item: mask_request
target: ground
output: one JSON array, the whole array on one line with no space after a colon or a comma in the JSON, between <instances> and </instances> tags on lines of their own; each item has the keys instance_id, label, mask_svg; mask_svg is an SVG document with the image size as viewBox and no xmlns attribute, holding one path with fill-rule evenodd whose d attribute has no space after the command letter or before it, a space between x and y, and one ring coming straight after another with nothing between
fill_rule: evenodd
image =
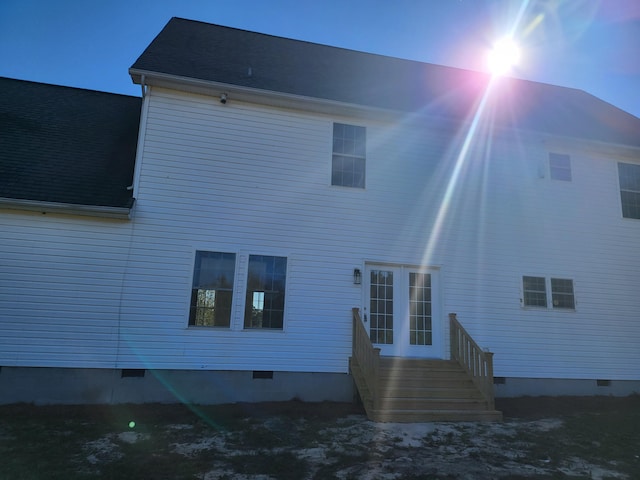
<instances>
[{"instance_id":1,"label":"ground","mask_svg":"<svg viewBox=\"0 0 640 480\"><path fill-rule=\"evenodd\" d=\"M531 398L498 401L498 406L505 414L505 421L497 423L419 423L415 424L375 423L368 421L359 406L353 404L292 402L259 404L242 404L206 407L174 405L66 406L37 407L29 405L0 406L0 478L15 479L170 479L239 480L404 479L413 480L636 479L640 478L640 396L622 398L606 397L580 398Z\"/></svg>"}]
</instances>

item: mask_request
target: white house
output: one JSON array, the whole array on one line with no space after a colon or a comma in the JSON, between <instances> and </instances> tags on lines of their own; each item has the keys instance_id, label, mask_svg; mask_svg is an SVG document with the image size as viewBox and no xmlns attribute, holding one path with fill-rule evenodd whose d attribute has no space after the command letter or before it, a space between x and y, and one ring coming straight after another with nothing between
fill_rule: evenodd
<instances>
[{"instance_id":1,"label":"white house","mask_svg":"<svg viewBox=\"0 0 640 480\"><path fill-rule=\"evenodd\" d=\"M139 129L134 131L140 99L5 80L17 90L29 86L42 95L77 97L90 103L102 97L129 122L127 127L95 104L83 111L92 119L63 131L74 141L50 144L65 157L55 165L24 155L30 141L24 133L0 132L3 168L0 207L0 401L69 402L172 401L203 403L269 400L351 400L354 332L362 326L384 361L424 358L421 369L452 363L450 313L454 313L481 350L492 351L496 395L591 394L626 395L640 390L640 120L582 91L514 79L492 79L480 73L352 51L175 18L170 21L129 70L132 78L143 89ZM21 97L0 100L3 123L39 131L37 112L22 116ZM92 182L100 184L112 201L78 193ZM125 132L94 141L109 123L120 125ZM50 194L60 173L67 196ZM107 151L100 167L91 150ZM50 169L34 180L43 163ZM122 149L109 145L125 137ZM20 166L21 176L4 174ZM64 156L71 143L79 152Z\"/></svg>"}]
</instances>

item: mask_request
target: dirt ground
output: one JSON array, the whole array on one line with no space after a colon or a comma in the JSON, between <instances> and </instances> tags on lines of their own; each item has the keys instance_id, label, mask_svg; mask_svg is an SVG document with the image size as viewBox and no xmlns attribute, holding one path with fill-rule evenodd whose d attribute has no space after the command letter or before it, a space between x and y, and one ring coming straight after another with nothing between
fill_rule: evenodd
<instances>
[{"instance_id":1,"label":"dirt ground","mask_svg":"<svg viewBox=\"0 0 640 480\"><path fill-rule=\"evenodd\" d=\"M68 458L58 458L48 468L49 476L30 475L29 456L4 470L0 461L0 478L174 478L216 480L327 479L400 480L589 479L593 480L640 479L640 396L618 399L607 397L577 398L528 398L498 401L497 406L506 416L502 423L376 423L368 421L360 407L354 404L288 402L200 407L156 405L105 407L0 407L0 457L10 458L9 446L19 442L18 431L11 428L12 421L34 431L41 425L43 446L63 437L79 446ZM46 422L61 416L67 420L54 425ZM71 448L59 449L63 456Z\"/></svg>"}]
</instances>

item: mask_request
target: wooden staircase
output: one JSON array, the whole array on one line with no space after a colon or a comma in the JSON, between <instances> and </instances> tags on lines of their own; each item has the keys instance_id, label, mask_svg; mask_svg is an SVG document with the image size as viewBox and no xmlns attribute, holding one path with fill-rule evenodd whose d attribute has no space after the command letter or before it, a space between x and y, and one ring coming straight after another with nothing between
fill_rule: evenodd
<instances>
[{"instance_id":1,"label":"wooden staircase","mask_svg":"<svg viewBox=\"0 0 640 480\"><path fill-rule=\"evenodd\" d=\"M484 354L475 343L469 343L468 336L453 314L451 318L452 334L452 360L415 359L394 357L381 357L378 349L372 346L356 309L354 309L354 353L350 360L350 369L368 417L373 421L384 422L478 421L497 421L502 419L502 414L494 409L492 369L490 355L488 367L478 359ZM487 385L490 376L490 392ZM463 363L458 359L461 353ZM461 348L454 346L455 341Z\"/></svg>"}]
</instances>

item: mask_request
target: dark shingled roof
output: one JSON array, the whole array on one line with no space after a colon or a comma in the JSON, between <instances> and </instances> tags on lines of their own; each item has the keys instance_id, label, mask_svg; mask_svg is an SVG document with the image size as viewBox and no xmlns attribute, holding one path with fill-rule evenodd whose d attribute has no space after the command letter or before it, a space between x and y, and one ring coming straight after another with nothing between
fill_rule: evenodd
<instances>
[{"instance_id":1,"label":"dark shingled roof","mask_svg":"<svg viewBox=\"0 0 640 480\"><path fill-rule=\"evenodd\" d=\"M82 205L117 207L132 207L132 192L126 189L132 183L141 106L141 98L4 78L0 78L0 197Z\"/></svg>"},{"instance_id":2,"label":"dark shingled roof","mask_svg":"<svg viewBox=\"0 0 640 480\"><path fill-rule=\"evenodd\" d=\"M309 97L406 112L424 112L430 115L458 120L471 118L490 80L489 76L482 73L343 49L177 18L172 18L160 33L132 66L130 72L134 81L139 82L141 73L152 72ZM496 125L558 135L640 147L640 119L629 114L583 91L522 80L503 78L494 86L487 109Z\"/></svg>"}]
</instances>

